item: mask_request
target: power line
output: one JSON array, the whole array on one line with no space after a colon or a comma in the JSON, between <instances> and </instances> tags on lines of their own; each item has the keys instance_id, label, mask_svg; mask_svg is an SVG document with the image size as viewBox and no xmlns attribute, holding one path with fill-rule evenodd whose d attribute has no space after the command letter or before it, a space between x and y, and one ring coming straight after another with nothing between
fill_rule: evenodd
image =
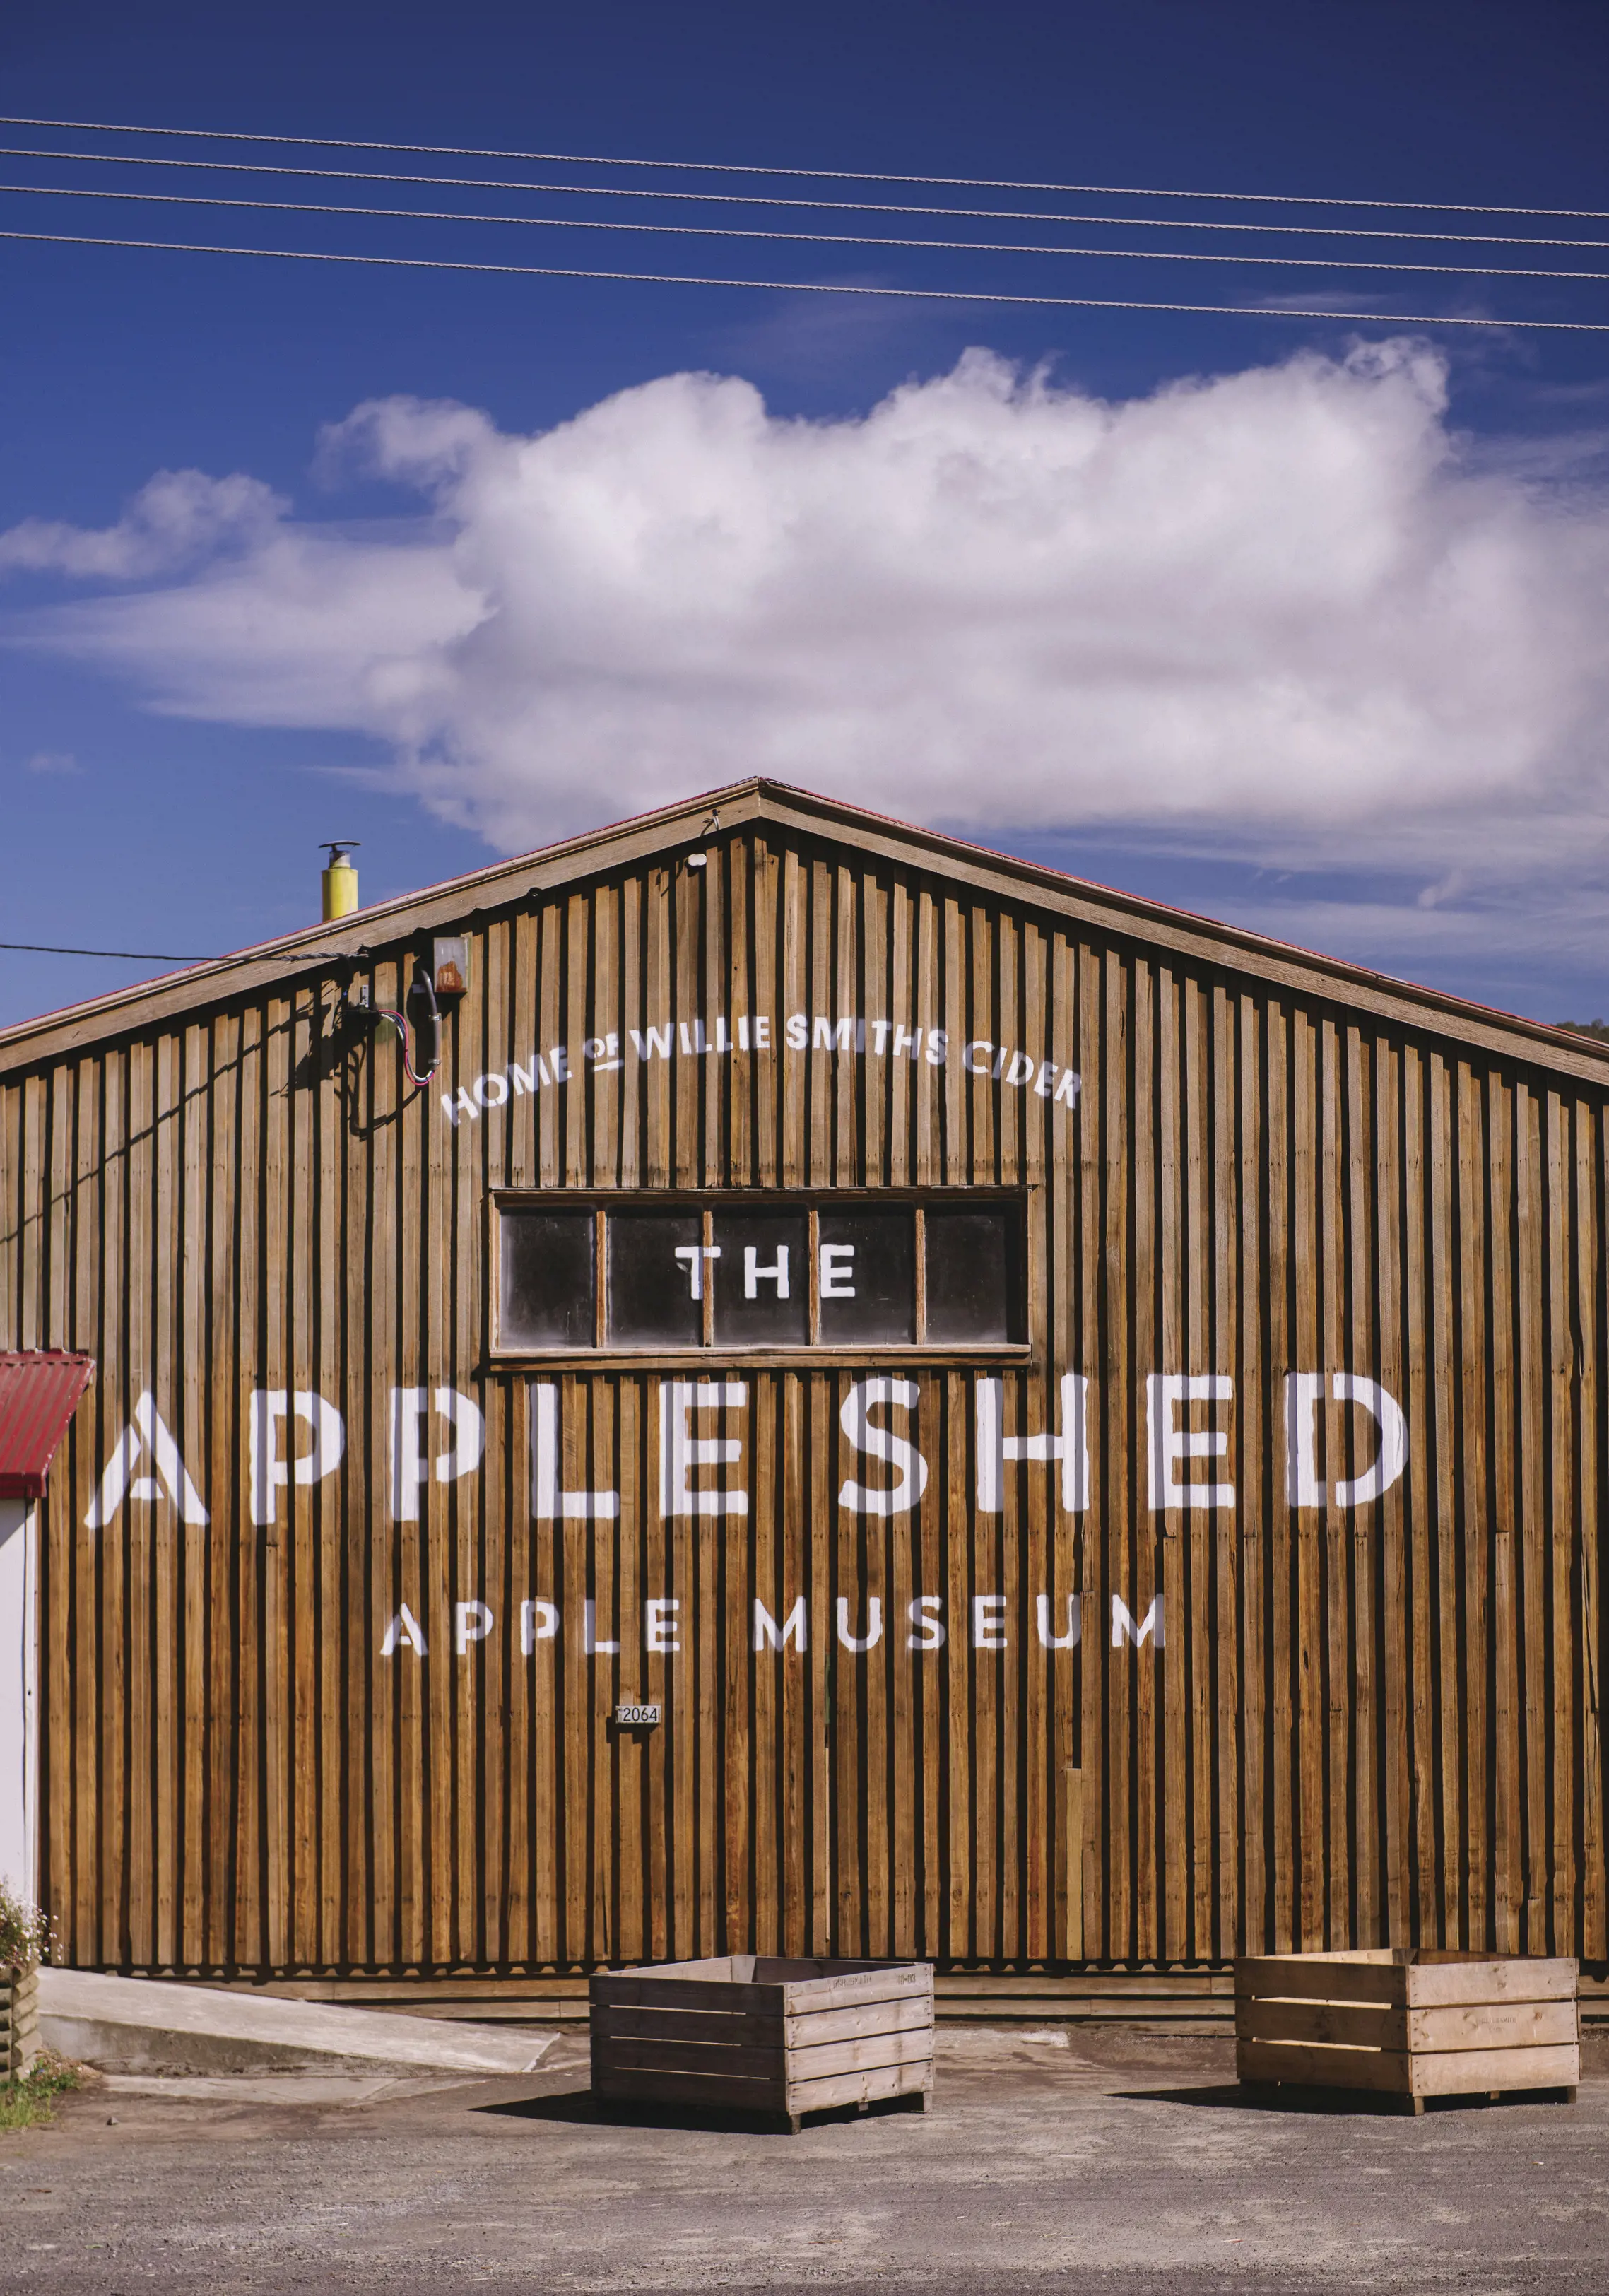
<instances>
[{"instance_id":1,"label":"power line","mask_svg":"<svg viewBox=\"0 0 1609 2296\"><path fill-rule=\"evenodd\" d=\"M0 943L0 951L65 955L90 958L116 959L176 964L188 967L205 966L215 972L242 968L264 962L280 945L270 941L240 953L217 957L178 955L168 953L114 951L53 945ZM286 961L342 964L365 960L376 953L365 943L355 948L295 949L285 952Z\"/></svg>"},{"instance_id":2,"label":"power line","mask_svg":"<svg viewBox=\"0 0 1609 2296\"><path fill-rule=\"evenodd\" d=\"M248 131L183 128L0 115L0 125L29 126L94 134L118 134L249 143L301 148L374 151L548 164L663 169L808 180L879 183L1084 196L1225 201L1249 203L1334 207L1428 213L1488 214L1609 221L1609 210L1293 194L1247 193L1042 182L673 160L654 160L345 138L304 136Z\"/></svg>"},{"instance_id":3,"label":"power line","mask_svg":"<svg viewBox=\"0 0 1609 2296\"><path fill-rule=\"evenodd\" d=\"M192 956L179 956L168 953L115 951L43 945L0 942L0 950L29 953L58 954L83 957L190 964L204 963L209 960Z\"/></svg>"},{"instance_id":4,"label":"power line","mask_svg":"<svg viewBox=\"0 0 1609 2296\"><path fill-rule=\"evenodd\" d=\"M1121 230L1155 229L1504 246L1609 249L1609 242L1542 234L1523 235L1194 218L1168 216L1122 216L960 207L925 203L820 199L776 194L659 189L618 184L586 184L373 169L346 169L210 159L197 159L0 145L0 155L128 167L267 175L298 179L390 184L551 193L565 196L955 218L1102 226Z\"/></svg>"},{"instance_id":5,"label":"power line","mask_svg":"<svg viewBox=\"0 0 1609 2296\"><path fill-rule=\"evenodd\" d=\"M1609 323L1417 313L1348 311L1284 305L1236 306L1141 299L1113 299L807 281L784 281L550 266L529 266L316 250L243 247L2 229L0 239L19 242L247 257L259 258L514 276L592 279L618 283L670 284L810 294L1056 308L1105 309L1334 321L1354 324L1391 324L1609 333Z\"/></svg>"},{"instance_id":6,"label":"power line","mask_svg":"<svg viewBox=\"0 0 1609 2296\"><path fill-rule=\"evenodd\" d=\"M10 184L0 184L0 194L187 205L264 212L326 215L382 219L426 220L619 234L651 233L820 246L999 253L1115 260L1153 260L1170 263L1335 268L1461 277L1542 279L1602 283L1609 272L1536 266L1431 263L1364 258L1197 250L1080 247L896 236L888 234L789 231L735 225L516 215L374 207L351 203L275 201L236 196Z\"/></svg>"}]
</instances>

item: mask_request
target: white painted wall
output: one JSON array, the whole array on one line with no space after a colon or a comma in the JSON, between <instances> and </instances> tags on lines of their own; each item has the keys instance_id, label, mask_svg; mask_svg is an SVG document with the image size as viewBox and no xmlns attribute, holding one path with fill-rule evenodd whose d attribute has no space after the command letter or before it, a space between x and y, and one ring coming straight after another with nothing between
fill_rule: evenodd
<instances>
[{"instance_id":1,"label":"white painted wall","mask_svg":"<svg viewBox=\"0 0 1609 2296\"><path fill-rule=\"evenodd\" d=\"M36 1902L37 1734L37 1509L31 1502L0 1498L0 1877L29 1904Z\"/></svg>"}]
</instances>

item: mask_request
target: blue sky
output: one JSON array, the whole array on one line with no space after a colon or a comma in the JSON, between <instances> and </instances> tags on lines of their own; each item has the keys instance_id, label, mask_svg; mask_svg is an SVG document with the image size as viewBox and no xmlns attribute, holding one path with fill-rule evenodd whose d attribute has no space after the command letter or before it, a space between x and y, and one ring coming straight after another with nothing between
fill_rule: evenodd
<instances>
[{"instance_id":1,"label":"blue sky","mask_svg":"<svg viewBox=\"0 0 1609 2296\"><path fill-rule=\"evenodd\" d=\"M0 574L0 775L11 862L0 938L206 955L316 916L320 840L357 836L369 898L435 881L520 845L753 767L853 790L1004 847L1543 1018L1609 1011L1603 704L1609 335L1398 325L1378 311L1609 320L1603 284L1346 274L1335 239L1289 270L746 243L203 209L6 193L12 229L1163 300L1339 303L1356 323L937 303L329 266L0 241L0 531L31 535ZM49 119L909 175L1609 210L1609 13L1594 0L1384 0L821 4L807 12L720 5L122 7L15 0L0 20L0 109ZM143 976L149 965L0 954L0 1024ZM124 507L163 470L256 481L246 501L208 495L198 529L164 558ZM12 156L4 183L225 192L226 180ZM703 484L737 537L692 614L685 531ZM593 508L626 470L639 556L608 570ZM272 151L272 160L555 179L554 169ZM324 437L367 401L450 402L484 416L449 442L415 406ZM413 618L406 694L374 695L374 634ZM39 150L190 150L28 128L2 139ZM1094 243L1097 229L960 224L928 228ZM283 195L402 203L397 188L298 184ZM1507 220L1490 229L1609 240L1609 225ZM731 562L746 551L776 570L762 608ZM95 574L67 529L120 537ZM946 476L959 457L982 477L961 514ZM469 594L498 611L468 636L454 622ZM248 663L223 611L270 635ZM431 195L506 212L521 194ZM1062 488L1080 545L1046 525ZM341 649L369 646L361 698ZM519 442L577 426L523 463ZM839 564L856 613L832 611Z\"/></svg>"}]
</instances>

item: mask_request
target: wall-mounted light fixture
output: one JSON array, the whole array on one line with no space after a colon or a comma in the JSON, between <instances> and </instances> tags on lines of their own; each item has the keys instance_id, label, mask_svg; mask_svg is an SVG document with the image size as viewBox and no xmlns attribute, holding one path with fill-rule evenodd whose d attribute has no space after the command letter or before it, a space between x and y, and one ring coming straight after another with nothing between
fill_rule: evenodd
<instances>
[{"instance_id":1,"label":"wall-mounted light fixture","mask_svg":"<svg viewBox=\"0 0 1609 2296\"><path fill-rule=\"evenodd\" d=\"M710 815L697 833L701 840L718 832L719 825L718 809L711 808ZM686 856L685 866L691 870L707 868L710 857L708 852L696 849Z\"/></svg>"},{"instance_id":2,"label":"wall-mounted light fixture","mask_svg":"<svg viewBox=\"0 0 1609 2296\"><path fill-rule=\"evenodd\" d=\"M431 966L434 991L438 998L459 997L466 993L468 985L469 947L467 938L438 936L433 940Z\"/></svg>"}]
</instances>

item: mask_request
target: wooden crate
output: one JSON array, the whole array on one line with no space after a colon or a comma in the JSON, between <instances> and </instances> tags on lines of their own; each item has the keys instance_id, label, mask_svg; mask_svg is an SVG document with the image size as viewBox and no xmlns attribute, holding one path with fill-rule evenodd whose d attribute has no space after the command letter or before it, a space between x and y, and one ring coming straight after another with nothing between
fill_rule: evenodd
<instances>
[{"instance_id":1,"label":"wooden crate","mask_svg":"<svg viewBox=\"0 0 1609 2296\"><path fill-rule=\"evenodd\" d=\"M8 1964L0 1964L0 2081L19 2078L29 2070L38 2055L38 1988L37 1968L20 1969Z\"/></svg>"},{"instance_id":2,"label":"wooden crate","mask_svg":"<svg viewBox=\"0 0 1609 2296\"><path fill-rule=\"evenodd\" d=\"M805 2112L899 2096L917 2097L927 2111L933 2089L933 1991L932 1966L926 1964L774 1957L735 1955L598 1974L589 1980L592 2088L600 2100L688 2103L786 2114L795 2133Z\"/></svg>"},{"instance_id":3,"label":"wooden crate","mask_svg":"<svg viewBox=\"0 0 1609 2296\"><path fill-rule=\"evenodd\" d=\"M1235 1962L1238 2078L1246 2086L1289 2085L1367 2089L1401 2095L1418 2112L1427 2096L1555 2088L1573 2094L1580 2079L1577 1962L1565 1958L1490 1957L1470 1953L1389 1949L1264 1956Z\"/></svg>"}]
</instances>

